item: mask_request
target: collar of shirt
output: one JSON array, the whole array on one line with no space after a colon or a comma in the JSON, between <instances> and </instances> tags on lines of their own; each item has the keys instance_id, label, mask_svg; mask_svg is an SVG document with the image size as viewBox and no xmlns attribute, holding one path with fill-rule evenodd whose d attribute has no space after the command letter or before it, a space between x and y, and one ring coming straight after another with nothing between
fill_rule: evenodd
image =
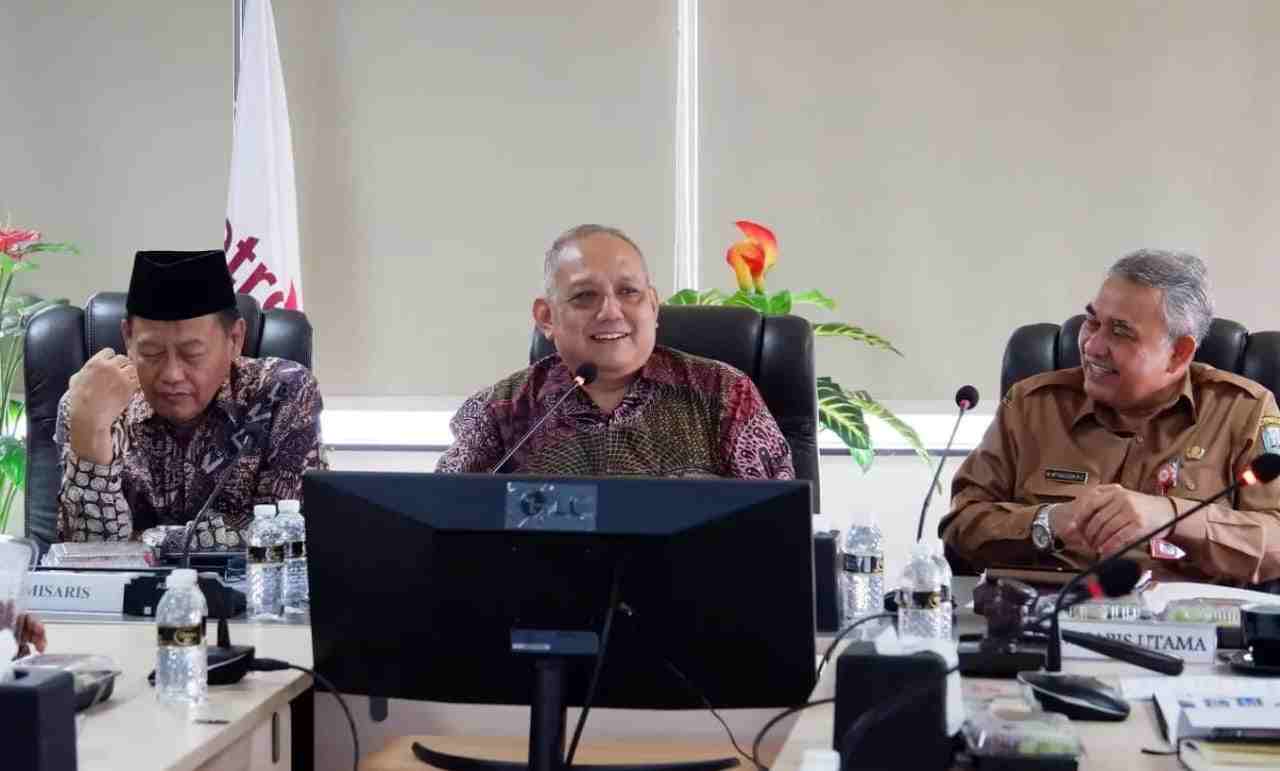
<instances>
[{"instance_id":1,"label":"collar of shirt","mask_svg":"<svg viewBox=\"0 0 1280 771\"><path fill-rule=\"evenodd\" d=\"M603 414L585 390L580 392L575 399L571 399L560 409L577 415L593 415L606 418L622 416L644 404L657 383L670 381L671 359L663 346L655 346L654 351L629 385L622 401L610 416ZM546 380L539 393L539 401L543 409L548 410L570 389L574 387L573 376L558 354L552 354L549 358Z\"/></svg>"},{"instance_id":2,"label":"collar of shirt","mask_svg":"<svg viewBox=\"0 0 1280 771\"><path fill-rule=\"evenodd\" d=\"M1160 408L1152 415L1152 419L1164 414L1185 401L1189 410L1192 422L1197 422L1197 410L1191 374L1191 369L1189 365L1183 377L1182 388L1178 396L1170 403ZM1100 405L1084 391L1083 370L1078 368L1079 376L1079 386L1085 397L1072 422L1072 429L1076 428L1086 418L1092 417L1103 426L1108 424L1099 417L1100 410L1110 412L1110 408L1105 405Z\"/></svg>"}]
</instances>

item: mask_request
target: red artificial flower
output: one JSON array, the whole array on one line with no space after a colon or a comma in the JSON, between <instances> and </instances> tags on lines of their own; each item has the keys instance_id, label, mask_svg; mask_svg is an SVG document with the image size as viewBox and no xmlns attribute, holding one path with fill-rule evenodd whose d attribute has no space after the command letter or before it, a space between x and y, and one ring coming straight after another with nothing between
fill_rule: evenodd
<instances>
[{"instance_id":1,"label":"red artificial flower","mask_svg":"<svg viewBox=\"0 0 1280 771\"><path fill-rule=\"evenodd\" d=\"M744 291L754 291L761 294L765 292L764 277L768 270L776 263L778 251L776 238L768 228L748 220L740 220L735 223L747 238L732 245L726 255L726 261L734 270L737 277L739 288Z\"/></svg>"}]
</instances>

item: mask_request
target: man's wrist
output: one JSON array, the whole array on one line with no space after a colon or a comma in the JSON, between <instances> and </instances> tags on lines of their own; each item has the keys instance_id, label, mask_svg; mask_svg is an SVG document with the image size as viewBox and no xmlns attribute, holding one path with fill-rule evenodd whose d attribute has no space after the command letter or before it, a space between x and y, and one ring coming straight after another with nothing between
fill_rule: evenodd
<instances>
[{"instance_id":1,"label":"man's wrist","mask_svg":"<svg viewBox=\"0 0 1280 771\"><path fill-rule=\"evenodd\" d=\"M1178 525L1176 519L1180 513L1175 499L1171 496L1166 496L1172 510L1172 515L1171 519L1172 525L1162 537L1166 539L1171 539L1175 537Z\"/></svg>"}]
</instances>

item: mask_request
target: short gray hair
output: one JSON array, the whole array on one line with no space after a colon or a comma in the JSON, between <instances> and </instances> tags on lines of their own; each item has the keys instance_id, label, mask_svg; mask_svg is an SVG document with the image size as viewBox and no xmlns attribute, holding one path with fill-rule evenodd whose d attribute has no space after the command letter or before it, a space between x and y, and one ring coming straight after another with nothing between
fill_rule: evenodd
<instances>
[{"instance_id":1,"label":"short gray hair","mask_svg":"<svg viewBox=\"0 0 1280 771\"><path fill-rule=\"evenodd\" d=\"M564 253L569 247L582 239L597 235L607 235L620 239L632 247L640 257L647 280L650 274L645 256L635 241L618 228L596 224L582 224L567 230L556 238L546 252L544 260L544 289L546 298L552 298L555 288L555 276Z\"/></svg>"},{"instance_id":2,"label":"short gray hair","mask_svg":"<svg viewBox=\"0 0 1280 771\"><path fill-rule=\"evenodd\" d=\"M1198 347L1209 330L1214 314L1206 266L1201 259L1191 253L1150 249L1142 249L1121 257L1108 271L1108 277L1121 277L1138 284L1162 290L1164 315L1171 341L1183 336L1192 336Z\"/></svg>"}]
</instances>

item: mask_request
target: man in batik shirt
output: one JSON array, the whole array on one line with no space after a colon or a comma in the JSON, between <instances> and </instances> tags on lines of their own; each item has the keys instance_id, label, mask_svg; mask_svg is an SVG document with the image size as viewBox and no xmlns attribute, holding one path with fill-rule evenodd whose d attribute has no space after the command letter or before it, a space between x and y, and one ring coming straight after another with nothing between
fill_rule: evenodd
<instances>
[{"instance_id":1,"label":"man in batik shirt","mask_svg":"<svg viewBox=\"0 0 1280 771\"><path fill-rule=\"evenodd\" d=\"M547 252L544 268L545 294L533 303L534 320L558 351L468 399L450 422L456 441L436 466L442 472L487 472L574 384L574 374L583 364L595 364L597 377L571 395L502 468L503 472L557 475L709 476L775 479L794 479L790 448L750 378L726 364L655 345L659 301L640 249L620 230L584 224L561 235Z\"/></svg>"},{"instance_id":2,"label":"man in batik shirt","mask_svg":"<svg viewBox=\"0 0 1280 771\"><path fill-rule=\"evenodd\" d=\"M320 439L321 398L315 378L303 365L276 358L241 357L246 326L240 315L223 251L201 252L140 252L136 255L122 328L127 353L102 349L74 376L59 406L55 437L61 451L62 479L59 494L58 538L71 541L126 540L155 525L184 525L197 515L221 477L229 477L209 509L213 516L198 528L195 544L203 548L240 547L255 504L300 497L304 471L323 467Z\"/></svg>"}]
</instances>

